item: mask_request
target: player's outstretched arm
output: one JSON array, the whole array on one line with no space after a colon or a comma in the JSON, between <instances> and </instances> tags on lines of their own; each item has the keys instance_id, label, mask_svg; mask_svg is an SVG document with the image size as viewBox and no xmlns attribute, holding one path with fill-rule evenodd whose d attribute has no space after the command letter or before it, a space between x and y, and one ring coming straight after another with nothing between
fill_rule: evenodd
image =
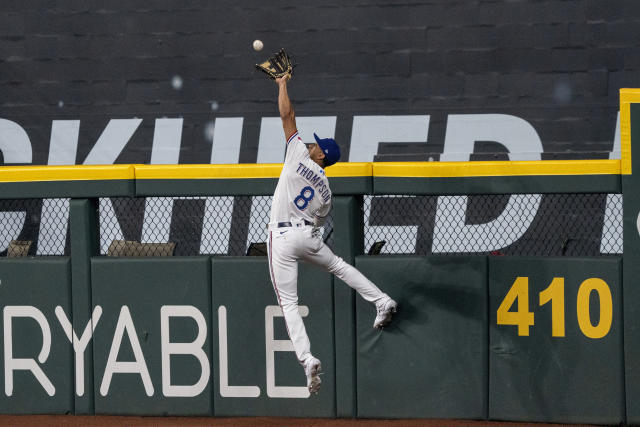
<instances>
[{"instance_id":1,"label":"player's outstretched arm","mask_svg":"<svg viewBox=\"0 0 640 427\"><path fill-rule=\"evenodd\" d=\"M284 76L275 80L279 87L278 104L280 114L286 139L287 141L297 130L294 110L287 92L287 82L290 77L289 73Z\"/></svg>"}]
</instances>

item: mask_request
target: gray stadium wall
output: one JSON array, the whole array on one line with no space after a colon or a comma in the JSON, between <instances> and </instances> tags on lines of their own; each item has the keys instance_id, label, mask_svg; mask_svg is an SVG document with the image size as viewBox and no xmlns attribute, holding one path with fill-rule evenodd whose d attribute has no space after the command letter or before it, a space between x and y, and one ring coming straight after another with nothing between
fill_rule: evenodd
<instances>
[{"instance_id":1,"label":"gray stadium wall","mask_svg":"<svg viewBox=\"0 0 640 427\"><path fill-rule=\"evenodd\" d=\"M304 139L312 139L311 132L334 133L347 161L478 159L502 159L531 156L546 159L618 157L617 137L618 89L638 86L640 49L632 36L637 32L640 5L635 0L597 1L590 0L533 2L441 0L419 1L385 0L309 2L209 1L176 2L172 0L50 3L45 0L4 1L0 10L0 83L4 89L0 105L0 143L3 164L260 163L281 161L282 154L273 148L279 141L275 86L254 69L253 65L281 47L289 49L298 63L290 89ZM479 114L494 122L489 135L475 126ZM253 39L261 39L266 47L259 53L251 49ZM502 137L505 133L522 135L522 141ZM366 143L373 135L379 136L374 145Z\"/></svg>"}]
</instances>

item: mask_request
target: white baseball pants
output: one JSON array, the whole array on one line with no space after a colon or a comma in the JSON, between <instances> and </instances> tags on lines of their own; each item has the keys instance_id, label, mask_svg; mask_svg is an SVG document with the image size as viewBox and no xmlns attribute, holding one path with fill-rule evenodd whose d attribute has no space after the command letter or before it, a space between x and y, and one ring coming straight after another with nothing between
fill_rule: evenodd
<instances>
[{"instance_id":1,"label":"white baseball pants","mask_svg":"<svg viewBox=\"0 0 640 427\"><path fill-rule=\"evenodd\" d=\"M270 275L279 304L283 312L288 333L299 361L303 363L306 358L311 356L309 339L301 316L298 309L297 279L298 273L297 260L303 260L322 267L336 276L358 292L365 300L374 303L388 296L355 268L333 253L329 247L321 239L312 237L313 226L271 228L269 232L268 253Z\"/></svg>"}]
</instances>

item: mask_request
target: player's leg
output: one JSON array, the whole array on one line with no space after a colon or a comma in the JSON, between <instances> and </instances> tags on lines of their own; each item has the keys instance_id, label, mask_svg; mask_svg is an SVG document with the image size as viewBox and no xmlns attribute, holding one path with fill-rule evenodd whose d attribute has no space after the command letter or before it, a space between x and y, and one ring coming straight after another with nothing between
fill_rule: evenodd
<instances>
[{"instance_id":1,"label":"player's leg","mask_svg":"<svg viewBox=\"0 0 640 427\"><path fill-rule=\"evenodd\" d=\"M355 290L366 300L373 303L386 299L387 295L383 292L372 282L368 279L358 270L333 253L329 247L320 241L319 247L312 247L317 244L318 239L312 239L308 242L308 246L301 256L304 260L324 268L328 271L335 275Z\"/></svg>"},{"instance_id":2,"label":"player's leg","mask_svg":"<svg viewBox=\"0 0 640 427\"><path fill-rule=\"evenodd\" d=\"M354 289L366 300L375 304L377 311L376 319L374 321L374 328L381 328L387 325L391 320L392 315L397 311L397 303L381 290L372 282L358 270L333 253L328 246L318 239L311 239L307 244L306 251L300 256L305 260L324 268L346 283L349 286Z\"/></svg>"},{"instance_id":3,"label":"player's leg","mask_svg":"<svg viewBox=\"0 0 640 427\"><path fill-rule=\"evenodd\" d=\"M270 275L279 304L283 312L288 333L298 359L305 371L308 389L310 393L318 393L321 382L320 376L321 370L321 362L310 354L310 342L301 316L298 307L297 284L297 259L294 253L295 247L290 240L293 239L293 230L283 234L271 231L269 235L268 254Z\"/></svg>"},{"instance_id":4,"label":"player's leg","mask_svg":"<svg viewBox=\"0 0 640 427\"><path fill-rule=\"evenodd\" d=\"M297 262L290 244L286 241L291 236L281 235L276 231L270 231L268 246L269 271L278 302L283 312L288 333L299 361L303 363L311 355L310 348L310 342L301 316L298 307L297 282L298 269Z\"/></svg>"}]
</instances>

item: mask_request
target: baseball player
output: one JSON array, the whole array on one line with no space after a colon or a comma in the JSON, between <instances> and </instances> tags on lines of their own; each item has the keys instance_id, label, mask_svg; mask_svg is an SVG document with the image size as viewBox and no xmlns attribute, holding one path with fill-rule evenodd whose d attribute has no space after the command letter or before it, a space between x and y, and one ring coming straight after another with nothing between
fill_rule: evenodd
<instances>
[{"instance_id":1,"label":"baseball player","mask_svg":"<svg viewBox=\"0 0 640 427\"><path fill-rule=\"evenodd\" d=\"M298 134L294 112L287 91L287 82L291 75L275 79L279 88L278 105L287 144L284 165L273 198L269 226L268 255L271 280L280 306L283 312L288 333L299 361L304 368L309 392L317 393L320 387L321 362L311 354L310 343L298 306L297 283L297 260L303 260L322 267L335 275L354 289L366 300L376 305L377 313L373 327L381 329L389 323L397 308L397 303L377 287L360 272L332 252L324 243L318 227L322 225L331 208L331 192L324 168L335 164L340 159L340 150L335 140L330 138L321 139L314 133L316 142L308 147L302 141Z\"/></svg>"}]
</instances>

